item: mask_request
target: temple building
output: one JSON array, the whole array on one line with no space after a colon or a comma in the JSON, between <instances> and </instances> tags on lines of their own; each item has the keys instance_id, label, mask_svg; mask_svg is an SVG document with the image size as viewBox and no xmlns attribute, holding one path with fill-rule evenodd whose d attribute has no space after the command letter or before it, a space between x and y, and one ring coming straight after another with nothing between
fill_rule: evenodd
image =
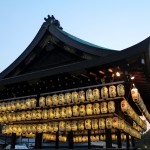
<instances>
[{"instance_id":1,"label":"temple building","mask_svg":"<svg viewBox=\"0 0 150 150\"><path fill-rule=\"evenodd\" d=\"M65 145L68 148L75 148L79 145L85 147L92 148L92 142L104 141L105 145L100 147L113 148L113 142L117 143L117 148L122 148L124 142L127 149L136 147L134 138L140 139L142 133L146 131L147 127L146 120L141 119L140 116L143 116L150 122L150 70L150 37L128 48L119 51L95 45L80 39L64 31L59 22L52 16L48 15L37 34L31 43L17 59L0 74L0 122L2 126L2 134L11 136L11 148L15 148L16 142L19 137L35 138L34 148L39 149L44 146L43 140L47 142L49 147L61 148Z\"/></svg>"}]
</instances>

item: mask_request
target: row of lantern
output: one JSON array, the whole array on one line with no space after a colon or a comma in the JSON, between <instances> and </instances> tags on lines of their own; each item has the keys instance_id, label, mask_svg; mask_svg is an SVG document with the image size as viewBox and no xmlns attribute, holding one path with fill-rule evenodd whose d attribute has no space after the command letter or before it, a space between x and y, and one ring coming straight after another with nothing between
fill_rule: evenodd
<instances>
[{"instance_id":1,"label":"row of lantern","mask_svg":"<svg viewBox=\"0 0 150 150\"><path fill-rule=\"evenodd\" d=\"M100 89L100 91L98 88L91 90L93 89L89 89L85 91L83 90L82 90L78 92L75 91L71 93L72 92L68 92L63 94L61 93L57 95L58 94L51 95L45 96L47 97L41 96L39 99L39 107L41 107L50 106L48 107L54 106L68 104L72 103L75 104L79 103L83 103L86 101L93 102L102 98L102 99L106 99L110 97L112 98L117 96L124 96L125 94L124 85L120 84L116 86L112 85L108 87L105 86ZM21 110L32 109L36 107L37 101L35 98L28 99L24 100L20 100L5 102L1 102L0 105L0 112L12 111Z\"/></svg>"},{"instance_id":2,"label":"row of lantern","mask_svg":"<svg viewBox=\"0 0 150 150\"><path fill-rule=\"evenodd\" d=\"M23 100L18 100L14 101L4 102L0 103L0 112L12 111L21 110L31 109L36 108L37 99L33 98L29 99Z\"/></svg>"},{"instance_id":3,"label":"row of lantern","mask_svg":"<svg viewBox=\"0 0 150 150\"><path fill-rule=\"evenodd\" d=\"M52 134L43 134L43 139L45 140L56 141L56 135ZM63 135L59 135L58 140L62 142L66 142L67 140L67 136Z\"/></svg>"},{"instance_id":4,"label":"row of lantern","mask_svg":"<svg viewBox=\"0 0 150 150\"><path fill-rule=\"evenodd\" d=\"M123 112L131 118L133 118L131 119L137 123L135 124L138 124L145 132L147 128L147 126L146 121L141 119L138 115L132 108L127 101L128 100L125 100L121 101L121 108L122 112Z\"/></svg>"},{"instance_id":5,"label":"row of lantern","mask_svg":"<svg viewBox=\"0 0 150 150\"><path fill-rule=\"evenodd\" d=\"M103 101L105 102L91 104L81 105L75 105L71 107L72 106L57 108L53 108L46 110L48 109L40 110L24 111L16 112L12 112L4 113L0 114L0 121L1 123L6 122L4 123L10 122L21 121L25 120L29 120L44 119L42 120L49 119L56 119L63 118L76 117L80 116L81 118L82 116L97 115L107 113L111 113L115 112L115 102L113 101L109 101L107 102Z\"/></svg>"},{"instance_id":6,"label":"row of lantern","mask_svg":"<svg viewBox=\"0 0 150 150\"><path fill-rule=\"evenodd\" d=\"M12 125L7 125L3 127L3 133L7 134L16 133L21 134L26 132L28 133L32 132L33 133L39 132L37 133L48 132L57 132L57 131L61 132L82 130L95 129L93 130L102 129L106 129L104 128L110 129L114 128L122 130L127 133L137 138L140 138L140 136L139 132L122 120L117 117L112 117L114 118L109 118L103 119L105 118L93 119L88 119L82 120L76 121L78 120L68 121L64 122L66 121L53 122L41 124L30 124Z\"/></svg>"},{"instance_id":7,"label":"row of lantern","mask_svg":"<svg viewBox=\"0 0 150 150\"><path fill-rule=\"evenodd\" d=\"M146 106L143 101L142 97L141 97L139 92L137 88L136 89L135 87L131 89L131 95L133 100L136 104L141 112L142 112L146 119L150 122L150 115L146 107Z\"/></svg>"},{"instance_id":8,"label":"row of lantern","mask_svg":"<svg viewBox=\"0 0 150 150\"><path fill-rule=\"evenodd\" d=\"M67 104L74 103L72 104L84 103L86 101L93 102L102 98L102 99L113 98L117 96L124 96L125 94L124 85L121 84L117 85L117 89L116 91L116 86L112 85L108 88L105 86L100 89L102 90L100 90L97 88L92 90L92 89L85 90L87 91L82 90L78 92L75 91L71 93L69 92L68 92L64 94L55 94L51 96L49 95L45 97L44 96L40 97L39 102L39 106L41 107L50 106L54 106Z\"/></svg>"}]
</instances>

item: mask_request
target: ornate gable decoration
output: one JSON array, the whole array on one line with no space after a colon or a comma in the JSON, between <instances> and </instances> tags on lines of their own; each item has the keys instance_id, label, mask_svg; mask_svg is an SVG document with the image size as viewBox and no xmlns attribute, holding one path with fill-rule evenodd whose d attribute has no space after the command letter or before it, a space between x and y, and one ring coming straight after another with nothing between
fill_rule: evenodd
<instances>
[{"instance_id":1,"label":"ornate gable decoration","mask_svg":"<svg viewBox=\"0 0 150 150\"><path fill-rule=\"evenodd\" d=\"M44 19L48 24L53 25L62 30L63 29L60 25L60 22L57 20L55 18L52 14L52 16L48 15L46 19L45 17Z\"/></svg>"}]
</instances>

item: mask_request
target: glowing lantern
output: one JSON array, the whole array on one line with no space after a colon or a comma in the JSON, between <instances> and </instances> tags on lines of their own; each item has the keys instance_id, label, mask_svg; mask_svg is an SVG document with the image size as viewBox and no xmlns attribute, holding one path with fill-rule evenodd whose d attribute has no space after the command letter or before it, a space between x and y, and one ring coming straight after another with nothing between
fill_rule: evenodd
<instances>
[{"instance_id":1,"label":"glowing lantern","mask_svg":"<svg viewBox=\"0 0 150 150\"><path fill-rule=\"evenodd\" d=\"M113 101L109 101L108 104L108 112L110 113L114 113L115 111L115 102Z\"/></svg>"},{"instance_id":2,"label":"glowing lantern","mask_svg":"<svg viewBox=\"0 0 150 150\"><path fill-rule=\"evenodd\" d=\"M82 103L85 101L85 93L82 89L80 92L79 90L78 96L79 102Z\"/></svg>"},{"instance_id":3,"label":"glowing lantern","mask_svg":"<svg viewBox=\"0 0 150 150\"><path fill-rule=\"evenodd\" d=\"M54 111L54 117L58 119L59 117L60 119L60 109L59 108L55 108Z\"/></svg>"},{"instance_id":4,"label":"glowing lantern","mask_svg":"<svg viewBox=\"0 0 150 150\"><path fill-rule=\"evenodd\" d=\"M72 117L72 108L69 106L70 107L66 107L66 117Z\"/></svg>"},{"instance_id":5,"label":"glowing lantern","mask_svg":"<svg viewBox=\"0 0 150 150\"><path fill-rule=\"evenodd\" d=\"M93 90L93 94L94 100L99 100L100 98L100 93L99 88L98 90L97 88Z\"/></svg>"},{"instance_id":6,"label":"glowing lantern","mask_svg":"<svg viewBox=\"0 0 150 150\"><path fill-rule=\"evenodd\" d=\"M42 119L47 119L48 117L48 113L46 109L45 108L42 112Z\"/></svg>"},{"instance_id":7,"label":"glowing lantern","mask_svg":"<svg viewBox=\"0 0 150 150\"><path fill-rule=\"evenodd\" d=\"M66 131L71 131L71 126L72 122L70 121L66 121Z\"/></svg>"},{"instance_id":8,"label":"glowing lantern","mask_svg":"<svg viewBox=\"0 0 150 150\"><path fill-rule=\"evenodd\" d=\"M105 119L103 118L99 118L99 129L105 129Z\"/></svg>"},{"instance_id":9,"label":"glowing lantern","mask_svg":"<svg viewBox=\"0 0 150 150\"><path fill-rule=\"evenodd\" d=\"M52 97L52 102L54 106L57 106L58 104L58 95L54 94Z\"/></svg>"},{"instance_id":10,"label":"glowing lantern","mask_svg":"<svg viewBox=\"0 0 150 150\"><path fill-rule=\"evenodd\" d=\"M59 131L65 131L65 122L64 121L60 121L59 124Z\"/></svg>"},{"instance_id":11,"label":"glowing lantern","mask_svg":"<svg viewBox=\"0 0 150 150\"><path fill-rule=\"evenodd\" d=\"M109 96L112 97L116 97L116 88L113 84L112 86L109 86Z\"/></svg>"},{"instance_id":12,"label":"glowing lantern","mask_svg":"<svg viewBox=\"0 0 150 150\"><path fill-rule=\"evenodd\" d=\"M93 106L93 114L100 114L100 104L98 103L94 103Z\"/></svg>"},{"instance_id":13,"label":"glowing lantern","mask_svg":"<svg viewBox=\"0 0 150 150\"><path fill-rule=\"evenodd\" d=\"M67 92L69 93L65 93L65 102L68 104L70 104L72 99L72 97L71 93Z\"/></svg>"},{"instance_id":14,"label":"glowing lantern","mask_svg":"<svg viewBox=\"0 0 150 150\"><path fill-rule=\"evenodd\" d=\"M63 94L59 94L58 99L59 106L60 105L64 105L65 101L65 95Z\"/></svg>"},{"instance_id":15,"label":"glowing lantern","mask_svg":"<svg viewBox=\"0 0 150 150\"><path fill-rule=\"evenodd\" d=\"M93 91L90 89L89 88L86 92L86 100L89 101L93 102L94 100Z\"/></svg>"},{"instance_id":16,"label":"glowing lantern","mask_svg":"<svg viewBox=\"0 0 150 150\"><path fill-rule=\"evenodd\" d=\"M78 123L78 129L80 130L84 130L84 120L79 120Z\"/></svg>"},{"instance_id":17,"label":"glowing lantern","mask_svg":"<svg viewBox=\"0 0 150 150\"><path fill-rule=\"evenodd\" d=\"M53 102L52 104L52 98L49 94L47 97L46 95L46 106L52 106Z\"/></svg>"},{"instance_id":18,"label":"glowing lantern","mask_svg":"<svg viewBox=\"0 0 150 150\"><path fill-rule=\"evenodd\" d=\"M107 102L102 102L100 106L101 106L101 113L107 113Z\"/></svg>"},{"instance_id":19,"label":"glowing lantern","mask_svg":"<svg viewBox=\"0 0 150 150\"><path fill-rule=\"evenodd\" d=\"M124 96L125 94L125 89L123 84L119 84L118 86L117 84L117 92L118 96Z\"/></svg>"},{"instance_id":20,"label":"glowing lantern","mask_svg":"<svg viewBox=\"0 0 150 150\"><path fill-rule=\"evenodd\" d=\"M60 114L61 118L65 118L66 116L66 109L67 108L64 107L60 108Z\"/></svg>"},{"instance_id":21,"label":"glowing lantern","mask_svg":"<svg viewBox=\"0 0 150 150\"><path fill-rule=\"evenodd\" d=\"M101 95L102 99L107 99L108 97L108 88L105 86L101 88Z\"/></svg>"},{"instance_id":22,"label":"glowing lantern","mask_svg":"<svg viewBox=\"0 0 150 150\"><path fill-rule=\"evenodd\" d=\"M92 123L93 122L89 119L86 119L85 122L85 129L91 129Z\"/></svg>"},{"instance_id":23,"label":"glowing lantern","mask_svg":"<svg viewBox=\"0 0 150 150\"><path fill-rule=\"evenodd\" d=\"M78 104L79 99L78 98L78 94L75 90L75 92L72 92L72 103L76 104L77 102Z\"/></svg>"},{"instance_id":24,"label":"glowing lantern","mask_svg":"<svg viewBox=\"0 0 150 150\"><path fill-rule=\"evenodd\" d=\"M92 106L93 108L92 104L87 104L86 107L86 114L88 115L92 115L93 114L93 110Z\"/></svg>"},{"instance_id":25,"label":"glowing lantern","mask_svg":"<svg viewBox=\"0 0 150 150\"><path fill-rule=\"evenodd\" d=\"M76 104L74 107L73 105L73 116L79 116L79 108Z\"/></svg>"},{"instance_id":26,"label":"glowing lantern","mask_svg":"<svg viewBox=\"0 0 150 150\"><path fill-rule=\"evenodd\" d=\"M98 124L99 126L98 120L99 119L92 119L92 129L98 129Z\"/></svg>"},{"instance_id":27,"label":"glowing lantern","mask_svg":"<svg viewBox=\"0 0 150 150\"><path fill-rule=\"evenodd\" d=\"M106 127L107 129L111 129L112 127L112 118L106 118Z\"/></svg>"},{"instance_id":28,"label":"glowing lantern","mask_svg":"<svg viewBox=\"0 0 150 150\"><path fill-rule=\"evenodd\" d=\"M85 109L85 105L80 105L79 108L79 112L80 116L85 116L85 111L86 113Z\"/></svg>"}]
</instances>

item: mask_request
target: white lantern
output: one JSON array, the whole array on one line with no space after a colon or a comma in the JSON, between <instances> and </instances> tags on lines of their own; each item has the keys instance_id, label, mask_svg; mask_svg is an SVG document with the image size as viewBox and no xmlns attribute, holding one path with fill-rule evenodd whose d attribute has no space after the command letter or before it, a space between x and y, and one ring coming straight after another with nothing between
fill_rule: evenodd
<instances>
[{"instance_id":1,"label":"white lantern","mask_svg":"<svg viewBox=\"0 0 150 150\"><path fill-rule=\"evenodd\" d=\"M39 107L45 107L45 96L44 98L43 96L39 98Z\"/></svg>"},{"instance_id":2,"label":"white lantern","mask_svg":"<svg viewBox=\"0 0 150 150\"><path fill-rule=\"evenodd\" d=\"M26 111L26 120L31 120L31 111Z\"/></svg>"},{"instance_id":3,"label":"white lantern","mask_svg":"<svg viewBox=\"0 0 150 150\"><path fill-rule=\"evenodd\" d=\"M59 106L60 105L64 105L65 103L65 95L63 94L59 94L58 99Z\"/></svg>"},{"instance_id":4,"label":"white lantern","mask_svg":"<svg viewBox=\"0 0 150 150\"><path fill-rule=\"evenodd\" d=\"M75 120L73 120L71 125L72 131L77 131L77 121Z\"/></svg>"},{"instance_id":5,"label":"white lantern","mask_svg":"<svg viewBox=\"0 0 150 150\"><path fill-rule=\"evenodd\" d=\"M103 118L99 118L99 129L105 129L105 119Z\"/></svg>"},{"instance_id":6,"label":"white lantern","mask_svg":"<svg viewBox=\"0 0 150 150\"><path fill-rule=\"evenodd\" d=\"M129 110L129 106L127 101L126 100L122 100L124 101L121 101L121 110L124 112L128 112Z\"/></svg>"},{"instance_id":7,"label":"white lantern","mask_svg":"<svg viewBox=\"0 0 150 150\"><path fill-rule=\"evenodd\" d=\"M78 129L80 130L84 130L84 120L79 120L78 123Z\"/></svg>"},{"instance_id":8,"label":"white lantern","mask_svg":"<svg viewBox=\"0 0 150 150\"><path fill-rule=\"evenodd\" d=\"M68 92L66 93L65 94L65 102L68 104L70 104L72 99L72 94Z\"/></svg>"},{"instance_id":9,"label":"white lantern","mask_svg":"<svg viewBox=\"0 0 150 150\"><path fill-rule=\"evenodd\" d=\"M85 111L86 113L85 109L85 105L80 105L79 108L79 112L80 116L85 116Z\"/></svg>"},{"instance_id":10,"label":"white lantern","mask_svg":"<svg viewBox=\"0 0 150 150\"><path fill-rule=\"evenodd\" d=\"M107 113L107 102L102 102L100 106L101 106L101 113Z\"/></svg>"},{"instance_id":11,"label":"white lantern","mask_svg":"<svg viewBox=\"0 0 150 150\"><path fill-rule=\"evenodd\" d=\"M139 99L140 101L139 97L139 93L137 88L132 88L131 90L131 94L132 98L135 103L139 103Z\"/></svg>"},{"instance_id":12,"label":"white lantern","mask_svg":"<svg viewBox=\"0 0 150 150\"><path fill-rule=\"evenodd\" d=\"M60 109L59 108L55 108L54 111L54 117L58 119L59 117L60 119Z\"/></svg>"},{"instance_id":13,"label":"white lantern","mask_svg":"<svg viewBox=\"0 0 150 150\"><path fill-rule=\"evenodd\" d=\"M100 104L98 103L94 103L93 106L93 114L100 114Z\"/></svg>"},{"instance_id":14,"label":"white lantern","mask_svg":"<svg viewBox=\"0 0 150 150\"><path fill-rule=\"evenodd\" d=\"M72 117L72 108L69 106L70 107L66 107L66 117Z\"/></svg>"},{"instance_id":15,"label":"white lantern","mask_svg":"<svg viewBox=\"0 0 150 150\"><path fill-rule=\"evenodd\" d=\"M79 116L79 108L76 104L74 107L73 105L73 116Z\"/></svg>"},{"instance_id":16,"label":"white lantern","mask_svg":"<svg viewBox=\"0 0 150 150\"><path fill-rule=\"evenodd\" d=\"M111 129L112 127L112 118L106 118L106 127L107 129Z\"/></svg>"},{"instance_id":17,"label":"white lantern","mask_svg":"<svg viewBox=\"0 0 150 150\"><path fill-rule=\"evenodd\" d=\"M47 97L46 95L46 106L52 106L53 102L52 104L52 98L49 94Z\"/></svg>"},{"instance_id":18,"label":"white lantern","mask_svg":"<svg viewBox=\"0 0 150 150\"><path fill-rule=\"evenodd\" d=\"M49 109L48 112L48 117L49 119L53 119L54 117L54 109Z\"/></svg>"},{"instance_id":19,"label":"white lantern","mask_svg":"<svg viewBox=\"0 0 150 150\"><path fill-rule=\"evenodd\" d=\"M82 89L80 92L79 90L78 96L80 104L81 102L82 104L85 100L85 93Z\"/></svg>"},{"instance_id":20,"label":"white lantern","mask_svg":"<svg viewBox=\"0 0 150 150\"><path fill-rule=\"evenodd\" d=\"M61 118L65 118L66 116L66 109L67 108L64 107L60 108L60 114Z\"/></svg>"},{"instance_id":21,"label":"white lantern","mask_svg":"<svg viewBox=\"0 0 150 150\"><path fill-rule=\"evenodd\" d=\"M92 129L98 129L98 124L99 126L98 120L99 119L92 119Z\"/></svg>"},{"instance_id":22,"label":"white lantern","mask_svg":"<svg viewBox=\"0 0 150 150\"><path fill-rule=\"evenodd\" d=\"M32 98L30 99L31 107L32 108L36 108L37 99L36 98Z\"/></svg>"},{"instance_id":23,"label":"white lantern","mask_svg":"<svg viewBox=\"0 0 150 150\"><path fill-rule=\"evenodd\" d=\"M46 109L45 108L42 112L42 119L47 119L48 117L48 113Z\"/></svg>"},{"instance_id":24,"label":"white lantern","mask_svg":"<svg viewBox=\"0 0 150 150\"><path fill-rule=\"evenodd\" d=\"M102 99L107 99L108 97L108 88L105 86L101 88L101 95Z\"/></svg>"},{"instance_id":25,"label":"white lantern","mask_svg":"<svg viewBox=\"0 0 150 150\"><path fill-rule=\"evenodd\" d=\"M72 91L72 103L77 104L79 100L78 99L78 94L75 90L73 93Z\"/></svg>"},{"instance_id":26,"label":"white lantern","mask_svg":"<svg viewBox=\"0 0 150 150\"><path fill-rule=\"evenodd\" d=\"M57 106L58 104L58 95L54 94L52 97L52 102L54 106Z\"/></svg>"},{"instance_id":27,"label":"white lantern","mask_svg":"<svg viewBox=\"0 0 150 150\"><path fill-rule=\"evenodd\" d=\"M86 100L89 101L93 102L94 100L93 92L92 89L88 89L86 92Z\"/></svg>"},{"instance_id":28,"label":"white lantern","mask_svg":"<svg viewBox=\"0 0 150 150\"><path fill-rule=\"evenodd\" d=\"M36 119L41 119L42 117L42 110L37 110L36 117Z\"/></svg>"},{"instance_id":29,"label":"white lantern","mask_svg":"<svg viewBox=\"0 0 150 150\"><path fill-rule=\"evenodd\" d=\"M116 87L114 85L110 85L112 86L109 86L109 96L112 97L116 97Z\"/></svg>"},{"instance_id":30,"label":"white lantern","mask_svg":"<svg viewBox=\"0 0 150 150\"><path fill-rule=\"evenodd\" d=\"M100 98L100 93L99 88L98 90L97 88L93 90L93 94L94 100L99 100Z\"/></svg>"},{"instance_id":31,"label":"white lantern","mask_svg":"<svg viewBox=\"0 0 150 150\"><path fill-rule=\"evenodd\" d=\"M86 119L85 122L85 129L91 129L92 124L90 119Z\"/></svg>"},{"instance_id":32,"label":"white lantern","mask_svg":"<svg viewBox=\"0 0 150 150\"><path fill-rule=\"evenodd\" d=\"M124 96L125 94L125 89L123 84L119 84L118 86L117 84L117 92L118 96Z\"/></svg>"},{"instance_id":33,"label":"white lantern","mask_svg":"<svg viewBox=\"0 0 150 150\"><path fill-rule=\"evenodd\" d=\"M113 101L109 101L108 104L108 112L110 113L114 113L115 111L115 102Z\"/></svg>"},{"instance_id":34,"label":"white lantern","mask_svg":"<svg viewBox=\"0 0 150 150\"><path fill-rule=\"evenodd\" d=\"M59 131L65 131L65 122L64 121L60 121L59 124Z\"/></svg>"},{"instance_id":35,"label":"white lantern","mask_svg":"<svg viewBox=\"0 0 150 150\"><path fill-rule=\"evenodd\" d=\"M92 104L87 104L86 107L86 114L88 115L92 115L93 113L93 108Z\"/></svg>"},{"instance_id":36,"label":"white lantern","mask_svg":"<svg viewBox=\"0 0 150 150\"><path fill-rule=\"evenodd\" d=\"M113 122L113 127L119 129L119 121L120 121L118 117L113 117L112 124Z\"/></svg>"},{"instance_id":37,"label":"white lantern","mask_svg":"<svg viewBox=\"0 0 150 150\"><path fill-rule=\"evenodd\" d=\"M71 126L72 122L70 121L66 121L66 131L71 131L72 127Z\"/></svg>"}]
</instances>

